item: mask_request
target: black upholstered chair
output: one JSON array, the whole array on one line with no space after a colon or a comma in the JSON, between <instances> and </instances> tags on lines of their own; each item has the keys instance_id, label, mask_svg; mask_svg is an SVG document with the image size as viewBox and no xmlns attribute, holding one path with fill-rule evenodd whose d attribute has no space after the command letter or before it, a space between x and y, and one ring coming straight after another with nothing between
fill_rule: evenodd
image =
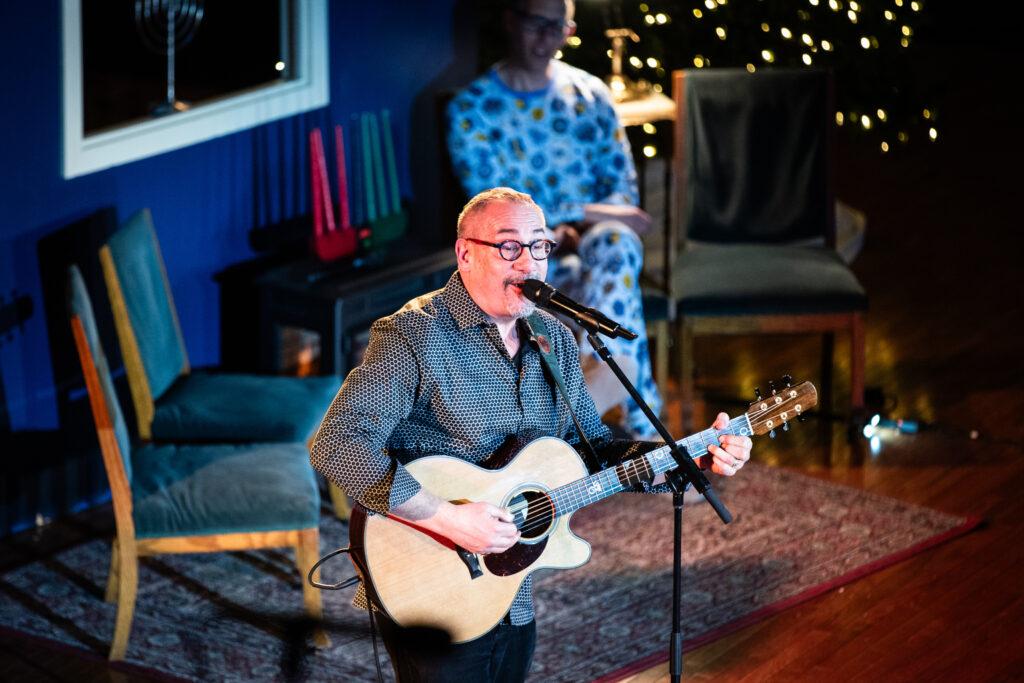
<instances>
[{"instance_id":1,"label":"black upholstered chair","mask_svg":"<svg viewBox=\"0 0 1024 683\"><path fill-rule=\"evenodd\" d=\"M685 425L691 428L694 391L693 339L699 335L726 334L815 333L823 335L822 388L827 407L835 332L851 335L851 415L859 415L863 405L865 355L864 324L867 296L859 281L835 251L835 224L831 164L832 81L829 72L807 69L762 69L752 74L743 69L697 69L673 73L673 94L677 108L673 166L674 179L673 260L667 277L675 307Z\"/></svg>"}]
</instances>

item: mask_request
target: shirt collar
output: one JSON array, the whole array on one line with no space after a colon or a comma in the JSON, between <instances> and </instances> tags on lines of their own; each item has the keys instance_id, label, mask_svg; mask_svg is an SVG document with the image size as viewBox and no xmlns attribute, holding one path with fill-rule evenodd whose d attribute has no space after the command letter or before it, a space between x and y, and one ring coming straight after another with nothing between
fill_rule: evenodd
<instances>
[{"instance_id":1,"label":"shirt collar","mask_svg":"<svg viewBox=\"0 0 1024 683\"><path fill-rule=\"evenodd\" d=\"M443 290L442 296L446 306L460 331L475 326L493 324L491 320L471 297L462 280L460 274L457 270L451 277Z\"/></svg>"}]
</instances>

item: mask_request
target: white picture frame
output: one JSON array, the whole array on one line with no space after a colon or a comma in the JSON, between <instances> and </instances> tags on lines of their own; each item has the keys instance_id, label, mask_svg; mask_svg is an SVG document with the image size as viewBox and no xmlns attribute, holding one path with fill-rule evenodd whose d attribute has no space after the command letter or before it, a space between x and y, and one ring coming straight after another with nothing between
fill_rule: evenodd
<instances>
[{"instance_id":1,"label":"white picture frame","mask_svg":"<svg viewBox=\"0 0 1024 683\"><path fill-rule=\"evenodd\" d=\"M115 129L89 135L84 135L81 0L62 0L63 102L63 176L69 179L196 144L329 104L329 49L327 0L296 0L294 40L295 77L287 81L255 88L218 100L200 104L184 112L134 123Z\"/></svg>"}]
</instances>

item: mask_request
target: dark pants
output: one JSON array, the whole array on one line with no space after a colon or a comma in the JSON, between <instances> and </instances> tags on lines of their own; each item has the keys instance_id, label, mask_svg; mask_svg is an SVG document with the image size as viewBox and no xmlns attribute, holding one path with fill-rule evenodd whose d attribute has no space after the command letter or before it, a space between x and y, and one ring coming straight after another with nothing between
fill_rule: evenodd
<instances>
[{"instance_id":1,"label":"dark pants","mask_svg":"<svg viewBox=\"0 0 1024 683\"><path fill-rule=\"evenodd\" d=\"M376 623L392 662L399 683L523 683L531 665L536 639L535 621L519 627L511 625L507 616L492 630L476 639L464 643L452 645L436 634L418 629L403 629L379 612L374 613Z\"/></svg>"}]
</instances>

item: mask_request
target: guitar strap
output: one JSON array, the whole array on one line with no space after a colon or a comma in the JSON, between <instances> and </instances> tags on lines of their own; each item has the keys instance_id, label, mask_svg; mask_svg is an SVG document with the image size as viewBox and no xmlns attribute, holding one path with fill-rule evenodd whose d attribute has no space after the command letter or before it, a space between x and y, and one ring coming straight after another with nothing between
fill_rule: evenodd
<instances>
[{"instance_id":1,"label":"guitar strap","mask_svg":"<svg viewBox=\"0 0 1024 683\"><path fill-rule=\"evenodd\" d=\"M600 472L600 459L585 433L575 413L558 365L558 359L549 340L549 332L546 323L542 317L535 312L522 320L527 331L530 343L539 352L545 372L545 376L561 395L567 407L576 429L583 448L582 456L590 472Z\"/></svg>"}]
</instances>

